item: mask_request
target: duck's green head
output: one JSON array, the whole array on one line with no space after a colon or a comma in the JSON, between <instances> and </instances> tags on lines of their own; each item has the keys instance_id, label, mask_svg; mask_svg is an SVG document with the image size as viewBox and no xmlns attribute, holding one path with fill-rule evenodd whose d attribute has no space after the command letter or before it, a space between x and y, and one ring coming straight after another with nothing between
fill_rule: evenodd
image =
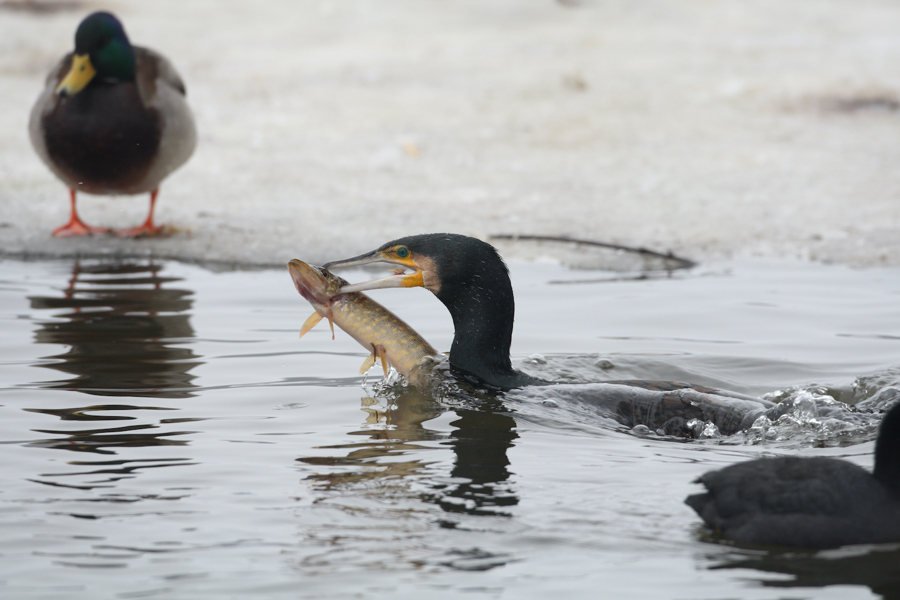
<instances>
[{"instance_id":1,"label":"duck's green head","mask_svg":"<svg viewBox=\"0 0 900 600\"><path fill-rule=\"evenodd\" d=\"M134 51L120 22L115 16L106 12L96 12L83 19L75 34L75 48L72 66L57 88L57 94L64 95L76 94L89 84L93 79L106 80L133 81L135 76L135 60Z\"/></svg>"}]
</instances>

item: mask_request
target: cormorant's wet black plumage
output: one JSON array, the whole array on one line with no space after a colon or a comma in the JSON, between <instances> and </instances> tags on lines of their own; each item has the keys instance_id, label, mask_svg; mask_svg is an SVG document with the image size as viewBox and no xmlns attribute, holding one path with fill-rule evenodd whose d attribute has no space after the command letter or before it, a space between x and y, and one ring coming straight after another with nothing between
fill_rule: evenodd
<instances>
[{"instance_id":1,"label":"cormorant's wet black plumage","mask_svg":"<svg viewBox=\"0 0 900 600\"><path fill-rule=\"evenodd\" d=\"M414 261L416 256L428 258L428 271L425 275L434 285L426 285L449 310L454 324L454 337L449 356L451 368L459 375L475 379L477 383L501 390L508 390L523 386L549 383L512 369L509 352L511 343L515 309L513 290L506 265L494 247L477 239L456 234L421 234L393 240L365 256L324 264L326 268L377 261L385 251L402 246L408 249Z\"/></svg>"},{"instance_id":2,"label":"cormorant's wet black plumage","mask_svg":"<svg viewBox=\"0 0 900 600\"><path fill-rule=\"evenodd\" d=\"M510 354L515 311L514 294L506 265L494 247L479 240L458 235L442 234L412 236L396 240L393 244L401 244L432 259L436 265L440 283L436 296L449 310L454 324L454 337L449 355L451 368L464 375L471 375L490 386L503 390L548 382L528 376L512 368Z\"/></svg>"},{"instance_id":3,"label":"cormorant's wet black plumage","mask_svg":"<svg viewBox=\"0 0 900 600\"><path fill-rule=\"evenodd\" d=\"M455 330L449 360L451 369L456 375L482 386L503 391L534 385L548 385L553 383L524 374L512 368L509 354L515 313L513 290L506 265L494 247L478 239L456 234L439 233L409 236L388 242L374 251L352 258L328 263L323 267L330 268L381 262L400 265L413 273L399 272L384 278L342 287L342 291L347 292L393 287L424 287L434 293L450 312ZM615 419L629 427L640 424L675 435L693 435L687 426L692 421L713 421L722 433L729 434L749 426L757 416L772 407L771 403L735 393L677 382L633 380L598 383L590 390L567 388L577 400L600 406Z\"/></svg>"}]
</instances>

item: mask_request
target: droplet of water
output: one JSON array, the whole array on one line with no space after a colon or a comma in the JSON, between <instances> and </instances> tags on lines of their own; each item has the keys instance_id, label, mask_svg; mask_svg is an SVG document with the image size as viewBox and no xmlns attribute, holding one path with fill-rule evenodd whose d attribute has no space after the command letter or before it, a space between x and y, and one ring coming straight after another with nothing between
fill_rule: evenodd
<instances>
[{"instance_id":1,"label":"droplet of water","mask_svg":"<svg viewBox=\"0 0 900 600\"><path fill-rule=\"evenodd\" d=\"M637 436L647 436L651 434L651 430L646 425L640 424L635 426L631 429L631 433Z\"/></svg>"}]
</instances>

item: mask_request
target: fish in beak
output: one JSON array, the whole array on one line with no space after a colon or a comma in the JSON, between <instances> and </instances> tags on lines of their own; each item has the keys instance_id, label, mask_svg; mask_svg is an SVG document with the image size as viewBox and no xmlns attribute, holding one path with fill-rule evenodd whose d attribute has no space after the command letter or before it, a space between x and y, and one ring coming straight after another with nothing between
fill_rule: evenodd
<instances>
[{"instance_id":1,"label":"fish in beak","mask_svg":"<svg viewBox=\"0 0 900 600\"><path fill-rule=\"evenodd\" d=\"M441 354L408 325L388 310L363 294L343 291L348 285L345 280L322 268L294 259L287 266L296 289L316 310L303 324L300 333L301 338L324 318L330 323L333 340L335 324L372 353L363 363L359 373L367 372L380 358L386 378L390 365L415 384L419 368L428 360Z\"/></svg>"},{"instance_id":2,"label":"fish in beak","mask_svg":"<svg viewBox=\"0 0 900 600\"><path fill-rule=\"evenodd\" d=\"M315 311L306 321L301 328L300 337L302 337L324 318L328 318L333 340L335 338L332 305L334 296L339 293L341 286L347 282L316 266L294 259L287 264L289 272L297 290L313 307Z\"/></svg>"}]
</instances>

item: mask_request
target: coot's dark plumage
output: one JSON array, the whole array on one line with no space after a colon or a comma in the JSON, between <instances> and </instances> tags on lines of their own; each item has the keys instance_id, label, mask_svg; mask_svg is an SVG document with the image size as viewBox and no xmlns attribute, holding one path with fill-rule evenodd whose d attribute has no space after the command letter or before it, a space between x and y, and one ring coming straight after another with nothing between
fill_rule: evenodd
<instances>
[{"instance_id":1,"label":"coot's dark plumage","mask_svg":"<svg viewBox=\"0 0 900 600\"><path fill-rule=\"evenodd\" d=\"M846 461L823 457L779 457L753 460L706 473L696 481L706 486L707 492L689 496L685 502L698 513L706 525L728 539L743 543L784 546L815 549L836 547L844 545L900 541L900 404L896 404L884 417L876 443L874 473Z\"/></svg>"},{"instance_id":2,"label":"coot's dark plumage","mask_svg":"<svg viewBox=\"0 0 900 600\"><path fill-rule=\"evenodd\" d=\"M152 50L131 45L120 22L111 13L97 12L85 17L76 31L74 52L63 57L48 76L45 87L32 110L29 125L31 141L41 159L70 189L71 214L69 223L53 231L56 236L82 235L110 231L105 228L88 226L81 221L76 210L76 191L97 194L151 194L149 214L143 226L114 232L126 236L157 234L163 227L154 224L153 215L158 188L163 179L189 159L196 144L194 121L185 99L185 86L172 65L166 58Z\"/></svg>"}]
</instances>

